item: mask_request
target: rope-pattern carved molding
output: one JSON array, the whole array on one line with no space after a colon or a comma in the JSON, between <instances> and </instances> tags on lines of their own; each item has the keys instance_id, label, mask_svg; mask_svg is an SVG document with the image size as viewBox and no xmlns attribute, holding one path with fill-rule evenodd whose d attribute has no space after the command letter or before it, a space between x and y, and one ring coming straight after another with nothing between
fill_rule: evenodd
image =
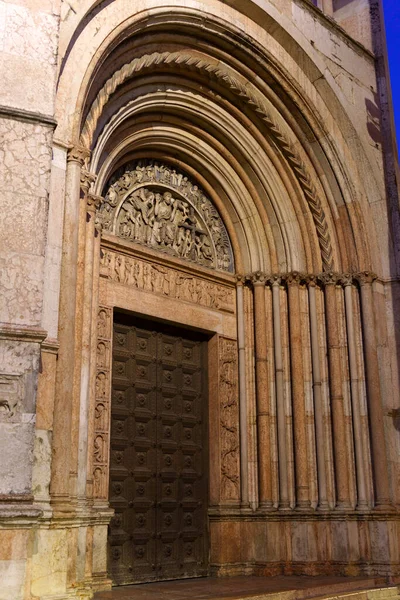
<instances>
[{"instance_id":1,"label":"rope-pattern carved molding","mask_svg":"<svg viewBox=\"0 0 400 600\"><path fill-rule=\"evenodd\" d=\"M107 81L94 100L82 129L80 143L87 148L91 146L95 129L104 107L116 89L135 74L145 69L149 69L161 65L183 66L205 72L211 77L215 78L224 84L236 95L245 101L258 115L267 127L270 134L278 146L291 167L309 205L317 232L324 271L332 271L334 267L333 252L329 230L324 211L315 186L304 162L292 144L271 115L267 104L259 92L251 90L252 85L248 82L244 84L227 72L226 67L222 68L218 63L214 64L190 53L170 52L155 52L132 60L117 71Z\"/></svg>"}]
</instances>

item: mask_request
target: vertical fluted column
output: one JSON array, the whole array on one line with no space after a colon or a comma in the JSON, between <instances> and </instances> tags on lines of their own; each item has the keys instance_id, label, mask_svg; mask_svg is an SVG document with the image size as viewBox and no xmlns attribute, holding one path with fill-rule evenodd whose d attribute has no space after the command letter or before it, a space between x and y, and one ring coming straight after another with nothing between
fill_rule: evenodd
<instances>
[{"instance_id":1,"label":"vertical fluted column","mask_svg":"<svg viewBox=\"0 0 400 600\"><path fill-rule=\"evenodd\" d=\"M280 292L281 280L278 276L271 278L270 282L272 289L273 319L274 343L275 380L276 392L276 404L278 431L278 455L279 477L279 491L280 501L279 503L281 508L288 508L290 503L288 489L288 470L287 459L286 436L286 423L284 393L283 368L282 341L280 303Z\"/></svg>"},{"instance_id":2,"label":"vertical fluted column","mask_svg":"<svg viewBox=\"0 0 400 600\"><path fill-rule=\"evenodd\" d=\"M294 435L296 494L296 505L300 508L306 508L310 507L308 472L307 447L306 420L303 364L302 352L303 353L301 330L301 315L299 289L301 278L300 273L290 273L286 279L288 290L289 318L290 354L291 372L291 381L293 416L294 422Z\"/></svg>"},{"instance_id":3,"label":"vertical fluted column","mask_svg":"<svg viewBox=\"0 0 400 600\"><path fill-rule=\"evenodd\" d=\"M272 493L271 445L271 423L267 358L266 310L265 303L265 286L266 278L264 274L260 273L255 273L252 278L254 293L255 348L257 420L258 444L259 478L259 490L260 506L268 508L273 506Z\"/></svg>"},{"instance_id":4,"label":"vertical fluted column","mask_svg":"<svg viewBox=\"0 0 400 600\"><path fill-rule=\"evenodd\" d=\"M363 331L364 353L367 390L367 399L370 427L370 433L373 473L375 500L376 507L384 509L390 507L390 500L388 468L383 417L383 410L380 386L379 367L377 349L372 283L377 277L371 273L365 272L356 276L360 286L361 300L361 314Z\"/></svg>"},{"instance_id":5,"label":"vertical fluted column","mask_svg":"<svg viewBox=\"0 0 400 600\"><path fill-rule=\"evenodd\" d=\"M90 152L84 148L74 147L68 152L67 163L63 233L59 314L59 328L58 337L60 345L58 357L53 428L53 434L51 492L53 502L63 503L69 500L70 440L71 429L72 397L71 382L73 381L75 340L75 322L78 234L80 191L82 167L89 158Z\"/></svg>"},{"instance_id":6,"label":"vertical fluted column","mask_svg":"<svg viewBox=\"0 0 400 600\"><path fill-rule=\"evenodd\" d=\"M309 307L311 342L313 391L316 438L318 481L319 508L324 509L328 509L329 505L327 497L327 489L325 456L324 423L324 419L322 399L322 390L319 341L318 336L318 323L316 303L316 280L314 276L309 276L307 280L309 299Z\"/></svg>"},{"instance_id":7,"label":"vertical fluted column","mask_svg":"<svg viewBox=\"0 0 400 600\"><path fill-rule=\"evenodd\" d=\"M238 275L236 288L237 294L237 319L239 374L239 399L240 437L240 462L241 484L241 505L248 506L249 502L248 479L248 452L247 417L247 396L246 373L245 338L245 323L243 286L244 282L244 278Z\"/></svg>"},{"instance_id":8,"label":"vertical fluted column","mask_svg":"<svg viewBox=\"0 0 400 600\"><path fill-rule=\"evenodd\" d=\"M346 423L344 406L343 383L343 376L341 364L341 350L337 312L336 288L337 282L337 276L332 273L322 274L321 279L324 284L326 310L328 353L331 409L333 429L333 439L337 504L338 508L350 508L349 467L349 460L346 436Z\"/></svg>"},{"instance_id":9,"label":"vertical fluted column","mask_svg":"<svg viewBox=\"0 0 400 600\"><path fill-rule=\"evenodd\" d=\"M81 499L86 496L87 470L88 438L88 420L90 385L90 375L92 312L93 280L94 254L95 224L95 218L96 210L103 198L94 195L88 192L85 198L87 211L86 216L85 246L84 263L84 273L82 313L82 331L80 385L79 426L78 455L78 465L77 496Z\"/></svg>"},{"instance_id":10,"label":"vertical fluted column","mask_svg":"<svg viewBox=\"0 0 400 600\"><path fill-rule=\"evenodd\" d=\"M352 409L356 468L357 492L357 508L361 510L368 507L366 489L365 465L367 460L366 454L364 453L361 416L359 392L358 387L359 382L354 327L353 296L353 276L349 275L341 278L344 289L345 297L346 319L349 360Z\"/></svg>"}]
</instances>

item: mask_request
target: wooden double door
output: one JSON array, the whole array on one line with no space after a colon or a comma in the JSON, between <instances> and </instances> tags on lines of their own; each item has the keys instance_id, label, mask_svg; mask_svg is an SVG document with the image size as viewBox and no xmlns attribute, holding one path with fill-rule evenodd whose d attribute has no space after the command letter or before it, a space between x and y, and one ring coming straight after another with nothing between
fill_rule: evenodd
<instances>
[{"instance_id":1,"label":"wooden double door","mask_svg":"<svg viewBox=\"0 0 400 600\"><path fill-rule=\"evenodd\" d=\"M109 528L109 570L114 583L119 585L140 582L204 576L208 574L207 503L208 496L206 416L207 412L206 341L201 337L150 322L135 320L122 314L116 314L114 324L111 429L110 484L110 505L116 511Z\"/></svg>"}]
</instances>

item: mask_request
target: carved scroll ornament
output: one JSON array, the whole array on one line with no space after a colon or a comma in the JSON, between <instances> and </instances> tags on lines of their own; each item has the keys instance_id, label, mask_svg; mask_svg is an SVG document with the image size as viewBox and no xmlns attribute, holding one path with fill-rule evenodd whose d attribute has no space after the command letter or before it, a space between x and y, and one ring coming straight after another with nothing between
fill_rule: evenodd
<instances>
[{"instance_id":1,"label":"carved scroll ornament","mask_svg":"<svg viewBox=\"0 0 400 600\"><path fill-rule=\"evenodd\" d=\"M105 199L100 208L97 218L104 230L130 241L148 246L174 256L217 270L232 272L234 267L232 250L226 229L216 209L198 186L190 181L187 176L164 164L150 162L129 164L116 173L106 187Z\"/></svg>"}]
</instances>

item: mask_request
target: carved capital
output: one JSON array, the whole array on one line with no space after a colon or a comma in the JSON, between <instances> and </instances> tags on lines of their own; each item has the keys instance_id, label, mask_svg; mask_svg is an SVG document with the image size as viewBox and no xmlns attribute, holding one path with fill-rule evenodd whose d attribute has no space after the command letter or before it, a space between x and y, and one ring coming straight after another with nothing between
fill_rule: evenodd
<instances>
[{"instance_id":1,"label":"carved capital","mask_svg":"<svg viewBox=\"0 0 400 600\"><path fill-rule=\"evenodd\" d=\"M72 147L68 150L67 157L67 162L76 162L82 167L87 166L90 158L91 152L86 148L82 146L77 145Z\"/></svg>"},{"instance_id":2,"label":"carved capital","mask_svg":"<svg viewBox=\"0 0 400 600\"><path fill-rule=\"evenodd\" d=\"M357 273L354 278L358 281L359 285L362 286L369 284L370 285L377 279L377 275L371 272L367 271L362 271L364 272Z\"/></svg>"},{"instance_id":3,"label":"carved capital","mask_svg":"<svg viewBox=\"0 0 400 600\"><path fill-rule=\"evenodd\" d=\"M236 282L237 286L241 286L245 285L246 281L248 280L247 276L239 274L236 274L235 279L236 277Z\"/></svg>"},{"instance_id":4,"label":"carved capital","mask_svg":"<svg viewBox=\"0 0 400 600\"><path fill-rule=\"evenodd\" d=\"M290 273L285 276L286 282L288 286L294 285L298 285L304 280L304 276L300 273L296 271Z\"/></svg>"},{"instance_id":5,"label":"carved capital","mask_svg":"<svg viewBox=\"0 0 400 600\"><path fill-rule=\"evenodd\" d=\"M338 274L334 272L330 271L331 272L325 272L318 275L318 279L322 284L326 286L331 285L335 285L335 287L338 283L340 278Z\"/></svg>"},{"instance_id":6,"label":"carved capital","mask_svg":"<svg viewBox=\"0 0 400 600\"><path fill-rule=\"evenodd\" d=\"M263 285L264 287L268 279L266 274L260 271L257 272L253 273L251 276L251 281L253 285L254 286L259 285Z\"/></svg>"},{"instance_id":7,"label":"carved capital","mask_svg":"<svg viewBox=\"0 0 400 600\"><path fill-rule=\"evenodd\" d=\"M317 276L313 274L308 274L304 276L304 280L307 286L310 287L316 287L318 282L317 280Z\"/></svg>"},{"instance_id":8,"label":"carved capital","mask_svg":"<svg viewBox=\"0 0 400 600\"><path fill-rule=\"evenodd\" d=\"M345 273L340 276L340 283L344 286L342 287L347 287L353 285L354 281L354 274L350 273Z\"/></svg>"},{"instance_id":9,"label":"carved capital","mask_svg":"<svg viewBox=\"0 0 400 600\"><path fill-rule=\"evenodd\" d=\"M271 287L276 286L280 286L282 282L282 278L280 275L276 274L269 277L268 278L268 283Z\"/></svg>"},{"instance_id":10,"label":"carved capital","mask_svg":"<svg viewBox=\"0 0 400 600\"><path fill-rule=\"evenodd\" d=\"M81 171L80 182L80 187L84 194L88 195L90 190L94 183L97 177L95 174L91 173L85 169L83 167Z\"/></svg>"},{"instance_id":11,"label":"carved capital","mask_svg":"<svg viewBox=\"0 0 400 600\"><path fill-rule=\"evenodd\" d=\"M104 200L102 196L99 196L94 194L90 192L86 195L87 209L88 211L93 213L97 211L103 201Z\"/></svg>"}]
</instances>

